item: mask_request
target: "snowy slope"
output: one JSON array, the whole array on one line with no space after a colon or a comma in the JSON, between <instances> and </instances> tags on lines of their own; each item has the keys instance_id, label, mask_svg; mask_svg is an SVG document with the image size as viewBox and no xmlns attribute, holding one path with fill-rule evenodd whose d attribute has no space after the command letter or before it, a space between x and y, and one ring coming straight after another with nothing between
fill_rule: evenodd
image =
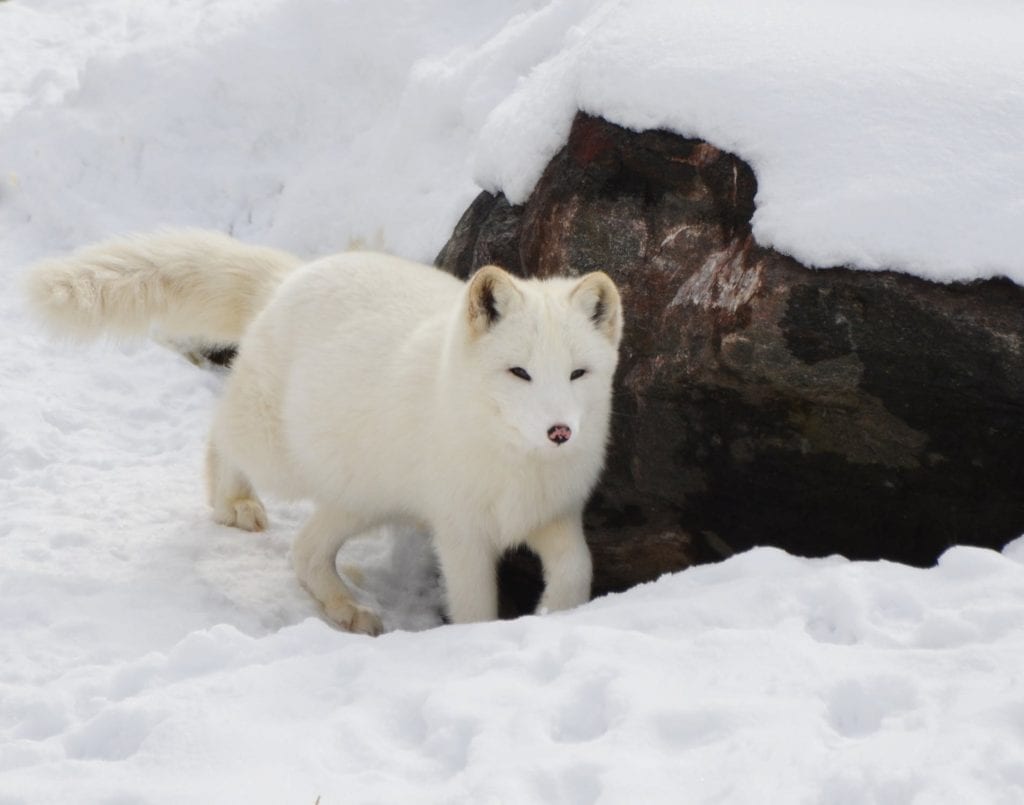
<instances>
[{"instance_id":1,"label":"snowy slope","mask_svg":"<svg viewBox=\"0 0 1024 805\"><path fill-rule=\"evenodd\" d=\"M77 346L50 342L25 316L16 283L29 261L106 235L165 224L197 224L312 255L361 243L429 261L480 184L524 197L579 106L632 126L666 125L734 149L753 163L760 179L757 236L814 263L898 266L942 279L997 272L1024 278L1011 246L1023 194L1021 10L1014 3L838 3L498 1L181 0L162 4L112 0L0 1L0 552L0 803L359 802L632 802L1011 803L1024 801L1024 541L995 552L956 547L933 569L796 558L768 548L675 575L565 614L498 624L439 628L437 576L421 534L373 535L346 548L342 560L362 568L364 596L382 609L390 633L376 640L339 633L322 622L288 567L289 540L306 512L304 505L273 505L271 530L257 536L215 526L207 516L200 473L205 432L221 379L152 344Z\"/></svg>"}]
</instances>

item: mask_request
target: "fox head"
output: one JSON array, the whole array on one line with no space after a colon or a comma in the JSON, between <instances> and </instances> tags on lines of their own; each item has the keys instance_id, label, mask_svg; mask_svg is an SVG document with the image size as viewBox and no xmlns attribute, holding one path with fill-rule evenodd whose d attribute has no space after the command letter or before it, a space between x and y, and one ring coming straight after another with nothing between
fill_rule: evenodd
<instances>
[{"instance_id":1,"label":"fox head","mask_svg":"<svg viewBox=\"0 0 1024 805\"><path fill-rule=\"evenodd\" d=\"M620 296L611 278L599 271L577 278L520 280L494 265L479 269L467 285L463 304L467 354L478 393L496 413L507 442L531 452L538 451L553 456L570 455L587 443L604 445L607 435L612 383L623 326Z\"/></svg>"}]
</instances>

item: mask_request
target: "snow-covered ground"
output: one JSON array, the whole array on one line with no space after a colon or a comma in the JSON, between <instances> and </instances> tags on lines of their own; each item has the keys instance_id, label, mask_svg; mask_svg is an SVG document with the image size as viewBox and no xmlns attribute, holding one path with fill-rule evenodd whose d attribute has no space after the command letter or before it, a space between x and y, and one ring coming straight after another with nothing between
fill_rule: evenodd
<instances>
[{"instance_id":1,"label":"snow-covered ground","mask_svg":"<svg viewBox=\"0 0 1024 805\"><path fill-rule=\"evenodd\" d=\"M954 547L934 569L799 558L766 548L674 575L568 613L494 624L439 628L437 577L421 534L373 535L346 548L342 560L362 567L365 598L382 608L389 633L374 640L327 627L290 572L287 550L305 506L272 505L272 529L256 536L216 526L207 519L200 471L206 427L221 379L152 344L77 346L50 342L25 316L16 283L29 261L114 233L171 224L201 225L311 255L362 244L429 261L481 185L523 199L579 107L635 127L667 126L734 150L753 164L760 180L756 236L817 265L891 266L944 280L1002 273L1024 282L1017 240L1024 196L1024 8L1011 2L656 2L388 0L180 0L159 4L116 0L6 0L0 3L0 536L0 803L361 802L624 802L1017 803L1024 794L1024 541L1002 552Z\"/></svg>"}]
</instances>

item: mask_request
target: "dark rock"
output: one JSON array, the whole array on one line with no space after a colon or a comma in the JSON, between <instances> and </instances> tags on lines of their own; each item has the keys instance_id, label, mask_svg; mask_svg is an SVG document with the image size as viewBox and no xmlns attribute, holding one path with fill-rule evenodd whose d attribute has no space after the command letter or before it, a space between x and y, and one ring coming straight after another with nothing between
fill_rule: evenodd
<instances>
[{"instance_id":1,"label":"dark rock","mask_svg":"<svg viewBox=\"0 0 1024 805\"><path fill-rule=\"evenodd\" d=\"M766 543L811 557L839 553L851 558L883 558L927 566L952 543L999 547L1024 532L1024 292L1005 279L943 286L898 273L808 269L786 255L759 246L750 235L757 181L749 165L707 143L657 131L636 133L582 114L525 205L513 208L503 197L482 193L467 212L437 262L462 278L491 261L527 277L605 270L619 283L628 315L616 392L613 443L605 476L586 513L595 564L595 593L618 590L673 570ZM531 572L520 557L504 578Z\"/></svg>"}]
</instances>

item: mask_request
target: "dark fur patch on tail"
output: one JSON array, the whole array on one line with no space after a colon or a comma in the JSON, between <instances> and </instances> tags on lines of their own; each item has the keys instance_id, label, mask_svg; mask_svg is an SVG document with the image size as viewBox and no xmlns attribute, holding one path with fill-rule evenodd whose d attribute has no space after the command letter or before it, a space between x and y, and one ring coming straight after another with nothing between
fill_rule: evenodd
<instances>
[{"instance_id":1,"label":"dark fur patch on tail","mask_svg":"<svg viewBox=\"0 0 1024 805\"><path fill-rule=\"evenodd\" d=\"M230 367L237 354L237 347L233 345L231 346L213 346L200 350L203 357L212 364L226 368Z\"/></svg>"}]
</instances>

